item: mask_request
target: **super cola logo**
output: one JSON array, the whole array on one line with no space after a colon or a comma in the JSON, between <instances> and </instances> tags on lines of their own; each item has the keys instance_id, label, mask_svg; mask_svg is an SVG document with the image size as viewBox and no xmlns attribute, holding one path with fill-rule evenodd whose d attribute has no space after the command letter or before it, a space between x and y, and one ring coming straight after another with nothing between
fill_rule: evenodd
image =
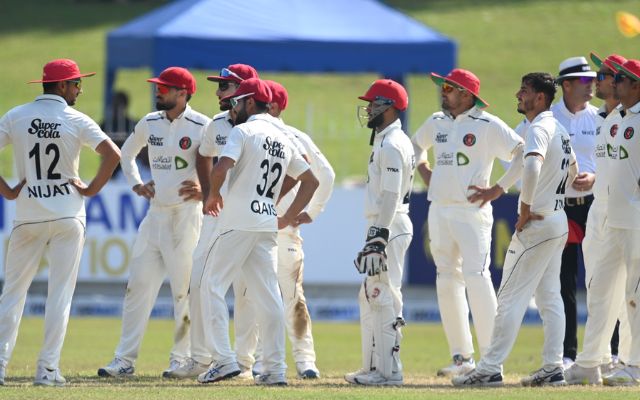
<instances>
[{"instance_id":1,"label":"super cola logo","mask_svg":"<svg viewBox=\"0 0 640 400\"><path fill-rule=\"evenodd\" d=\"M39 138L60 138L60 134L59 129L62 123L48 122L43 122L40 118L36 118L31 121L30 127L31 126L28 130L29 134L35 135Z\"/></svg>"}]
</instances>

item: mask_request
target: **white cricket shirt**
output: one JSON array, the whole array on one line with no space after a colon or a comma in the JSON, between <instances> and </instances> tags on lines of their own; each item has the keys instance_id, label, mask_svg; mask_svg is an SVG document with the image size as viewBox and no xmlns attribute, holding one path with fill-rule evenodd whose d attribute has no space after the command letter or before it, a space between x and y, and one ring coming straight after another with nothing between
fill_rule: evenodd
<instances>
[{"instance_id":1,"label":"white cricket shirt","mask_svg":"<svg viewBox=\"0 0 640 400\"><path fill-rule=\"evenodd\" d=\"M608 217L607 222L611 227L626 229L640 229L640 187L639 183L640 175L640 102L625 111L622 117L616 134L613 138L612 147L612 154L608 179L609 187Z\"/></svg>"},{"instance_id":2,"label":"white cricket shirt","mask_svg":"<svg viewBox=\"0 0 640 400\"><path fill-rule=\"evenodd\" d=\"M596 145L596 131L598 115L598 108L588 103L586 108L574 114L567 109L563 99L551 106L553 115L561 124L569 134L571 139L571 146L576 156L579 168L579 172L586 172L595 173L596 170L594 150ZM571 198L582 197L593 193L590 191L578 191L567 185L565 196Z\"/></svg>"},{"instance_id":3,"label":"white cricket shirt","mask_svg":"<svg viewBox=\"0 0 640 400\"><path fill-rule=\"evenodd\" d=\"M413 179L413 172L415 168L415 158L413 146L409 138L402 129L400 119L397 119L383 130L375 134L371 155L369 159L365 206L365 217L369 220L375 220L380 212L383 191L400 194L395 213L409 213L409 203Z\"/></svg>"},{"instance_id":4,"label":"white cricket shirt","mask_svg":"<svg viewBox=\"0 0 640 400\"><path fill-rule=\"evenodd\" d=\"M16 221L40 221L71 217L85 218L84 199L68 181L71 178L79 178L78 172L80 151L83 145L94 149L108 137L91 118L69 106L63 98L56 95L46 94L37 97L35 101L13 108L0 119L0 148L12 143L18 180L26 179L26 183L16 200Z\"/></svg>"},{"instance_id":5,"label":"white cricket shirt","mask_svg":"<svg viewBox=\"0 0 640 400\"><path fill-rule=\"evenodd\" d=\"M212 120L208 124L205 132L203 136L199 151L200 154L205 157L217 157L226 143L229 133L233 127L233 122L229 115L229 111L224 111L213 116Z\"/></svg>"},{"instance_id":6,"label":"white cricket shirt","mask_svg":"<svg viewBox=\"0 0 640 400\"><path fill-rule=\"evenodd\" d=\"M426 152L430 147L434 147L435 162L428 191L428 200L447 205L475 206L466 199L475 191L467 189L471 184L483 187L488 186L495 157L507 161L511 160L513 150L524 140L500 119L476 107L472 108L453 119L442 111L434 113L416 132L412 140L416 146Z\"/></svg>"},{"instance_id":7,"label":"white cricket shirt","mask_svg":"<svg viewBox=\"0 0 640 400\"><path fill-rule=\"evenodd\" d=\"M265 113L250 116L247 122L236 126L232 129L220 156L233 159L236 165L228 171L228 192L224 202L224 208L219 218L219 231L233 230L265 232L277 232L277 215L275 203L279 196L283 181L286 175L296 178L308 169L309 165L299 153L291 142L271 120L272 118Z\"/></svg>"},{"instance_id":8,"label":"white cricket shirt","mask_svg":"<svg viewBox=\"0 0 640 400\"><path fill-rule=\"evenodd\" d=\"M534 118L525 134L524 155L531 153L538 153L544 157L533 199L530 212L542 215L549 215L555 212L564 211L565 188L568 177L569 166L575 161L575 156L571 147L570 137L564 128L554 117L552 111L544 111Z\"/></svg>"},{"instance_id":9,"label":"white cricket shirt","mask_svg":"<svg viewBox=\"0 0 640 400\"><path fill-rule=\"evenodd\" d=\"M617 106L608 116L601 108L597 119L598 125L596 129L595 152L594 150L595 162L596 178L592 190L594 195L599 205L605 208L608 200L609 172L610 159L613 148L611 144L618 131L618 128L621 122L622 117L620 113L621 106ZM606 115L605 119L602 115Z\"/></svg>"},{"instance_id":10,"label":"white cricket shirt","mask_svg":"<svg viewBox=\"0 0 640 400\"><path fill-rule=\"evenodd\" d=\"M133 134L128 137L121 150L121 163L123 172L128 182L132 187L138 184L143 184L134 158L144 146L148 147L149 162L151 170L151 176L155 183L155 195L150 202L152 206L172 206L184 202L183 198L177 194L182 182L186 180L197 181L196 160L198 149L201 143L204 132L210 120L207 116L193 110L188 104L185 111L173 121L167 120L165 111L157 111L148 114L137 123Z\"/></svg>"}]
</instances>

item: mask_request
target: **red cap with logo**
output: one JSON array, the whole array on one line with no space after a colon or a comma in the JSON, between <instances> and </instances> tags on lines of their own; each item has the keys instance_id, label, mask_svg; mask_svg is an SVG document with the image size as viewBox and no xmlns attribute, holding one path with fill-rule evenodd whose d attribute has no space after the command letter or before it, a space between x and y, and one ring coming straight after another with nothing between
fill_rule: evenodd
<instances>
[{"instance_id":1,"label":"red cap with logo","mask_svg":"<svg viewBox=\"0 0 640 400\"><path fill-rule=\"evenodd\" d=\"M178 88L182 89L186 89L188 94L194 94L196 91L196 81L192 74L187 69L180 67L169 67L163 71L158 77L147 79L147 82L150 82L166 86Z\"/></svg>"},{"instance_id":2,"label":"red cap with logo","mask_svg":"<svg viewBox=\"0 0 640 400\"><path fill-rule=\"evenodd\" d=\"M272 103L277 103L281 111L286 109L288 102L288 94L285 87L281 84L277 82L270 80L263 80L269 87L271 91L272 95Z\"/></svg>"},{"instance_id":3,"label":"red cap with logo","mask_svg":"<svg viewBox=\"0 0 640 400\"><path fill-rule=\"evenodd\" d=\"M445 77L439 75L435 73L431 72L431 78L437 85L441 86L445 82L466 90L473 94L476 100L476 106L480 108L484 108L489 106L489 104L479 96L480 85L480 81L475 74L470 71L463 69L454 69Z\"/></svg>"},{"instance_id":4,"label":"red cap with logo","mask_svg":"<svg viewBox=\"0 0 640 400\"><path fill-rule=\"evenodd\" d=\"M39 83L56 82L76 79L95 75L97 73L94 72L82 74L76 62L70 59L56 59L46 64L43 68L43 75L41 80L35 80L27 82L29 83Z\"/></svg>"},{"instance_id":5,"label":"red cap with logo","mask_svg":"<svg viewBox=\"0 0 640 400\"><path fill-rule=\"evenodd\" d=\"M612 54L606 57L604 60L600 57L594 52L590 52L590 57L593 63L599 68L604 64L608 68L612 71L615 72L618 70L612 62L614 62L620 65L624 64L627 60L627 59L617 54Z\"/></svg>"},{"instance_id":6,"label":"red cap with logo","mask_svg":"<svg viewBox=\"0 0 640 400\"><path fill-rule=\"evenodd\" d=\"M234 64L229 66L226 68L222 68L218 76L207 76L207 80L216 82L225 81L232 81L238 84L244 80L254 78L259 78L258 74L254 67L244 64Z\"/></svg>"},{"instance_id":7,"label":"red cap with logo","mask_svg":"<svg viewBox=\"0 0 640 400\"><path fill-rule=\"evenodd\" d=\"M640 60L629 59L625 63L621 64L615 62L611 62L616 66L618 71L622 72L630 78L636 81L640 81Z\"/></svg>"},{"instance_id":8,"label":"red cap with logo","mask_svg":"<svg viewBox=\"0 0 640 400\"><path fill-rule=\"evenodd\" d=\"M371 102L382 99L387 100L393 100L393 107L403 112L408 107L409 101L408 95L404 87L400 84L390 79L381 79L373 82L365 94L358 97L359 99Z\"/></svg>"},{"instance_id":9,"label":"red cap with logo","mask_svg":"<svg viewBox=\"0 0 640 400\"><path fill-rule=\"evenodd\" d=\"M270 103L272 100L272 93L270 88L265 81L261 80L257 78L251 78L241 82L239 87L237 89L232 95L222 98L221 101L227 100L241 96L246 97L251 97L258 101L266 103Z\"/></svg>"}]
</instances>

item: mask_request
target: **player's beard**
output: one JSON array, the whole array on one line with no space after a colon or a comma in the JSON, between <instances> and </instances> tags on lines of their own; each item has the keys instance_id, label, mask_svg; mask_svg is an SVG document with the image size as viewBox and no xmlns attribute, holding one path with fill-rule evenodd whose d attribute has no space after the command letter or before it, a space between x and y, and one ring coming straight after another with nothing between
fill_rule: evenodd
<instances>
[{"instance_id":1,"label":"player's beard","mask_svg":"<svg viewBox=\"0 0 640 400\"><path fill-rule=\"evenodd\" d=\"M176 107L177 103L174 101L169 101L161 102L163 101L157 99L156 102L156 110L160 111L165 110L170 110Z\"/></svg>"},{"instance_id":2,"label":"player's beard","mask_svg":"<svg viewBox=\"0 0 640 400\"><path fill-rule=\"evenodd\" d=\"M245 107L243 107L239 112L238 111L234 120L234 124L237 125L244 123L248 120L249 117L246 111Z\"/></svg>"},{"instance_id":3,"label":"player's beard","mask_svg":"<svg viewBox=\"0 0 640 400\"><path fill-rule=\"evenodd\" d=\"M384 121L384 118L383 113L381 113L371 119L367 122L367 127L373 129L378 128L376 127L381 126Z\"/></svg>"},{"instance_id":4,"label":"player's beard","mask_svg":"<svg viewBox=\"0 0 640 400\"><path fill-rule=\"evenodd\" d=\"M517 108L517 112L521 114L525 114L530 110L533 108L532 100L529 100L523 99L520 104L518 104Z\"/></svg>"},{"instance_id":5,"label":"player's beard","mask_svg":"<svg viewBox=\"0 0 640 400\"><path fill-rule=\"evenodd\" d=\"M220 100L219 103L219 107L221 111L224 111L231 110L231 107L232 108L230 103L229 100Z\"/></svg>"}]
</instances>

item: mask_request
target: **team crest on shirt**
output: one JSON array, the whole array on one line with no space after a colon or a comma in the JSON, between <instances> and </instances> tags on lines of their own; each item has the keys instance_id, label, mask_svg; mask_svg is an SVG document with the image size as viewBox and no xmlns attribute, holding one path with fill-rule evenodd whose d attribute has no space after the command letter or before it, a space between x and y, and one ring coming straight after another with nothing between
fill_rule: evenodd
<instances>
[{"instance_id":1,"label":"team crest on shirt","mask_svg":"<svg viewBox=\"0 0 640 400\"><path fill-rule=\"evenodd\" d=\"M470 147L473 146L476 142L476 136L470 132L463 137L463 142L466 146Z\"/></svg>"},{"instance_id":2,"label":"team crest on shirt","mask_svg":"<svg viewBox=\"0 0 640 400\"><path fill-rule=\"evenodd\" d=\"M624 132L624 138L628 140L632 138L634 134L634 130L633 127L627 127Z\"/></svg>"},{"instance_id":3,"label":"team crest on shirt","mask_svg":"<svg viewBox=\"0 0 640 400\"><path fill-rule=\"evenodd\" d=\"M186 150L190 148L192 144L192 141L190 137L186 136L184 137L182 137L179 142L179 145L181 149Z\"/></svg>"},{"instance_id":4,"label":"team crest on shirt","mask_svg":"<svg viewBox=\"0 0 640 400\"><path fill-rule=\"evenodd\" d=\"M611 137L615 137L617 133L618 129L618 125L616 124L615 124L610 128L610 132L609 132Z\"/></svg>"}]
</instances>

